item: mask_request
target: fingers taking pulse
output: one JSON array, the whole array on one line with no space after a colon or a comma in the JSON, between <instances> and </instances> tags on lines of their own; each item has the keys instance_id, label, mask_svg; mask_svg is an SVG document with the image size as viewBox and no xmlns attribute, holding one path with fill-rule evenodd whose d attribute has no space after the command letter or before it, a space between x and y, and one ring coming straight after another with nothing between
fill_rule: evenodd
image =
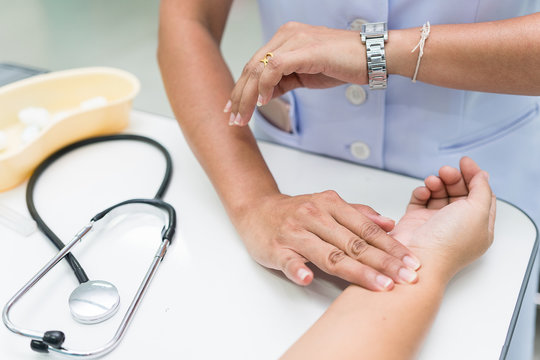
<instances>
[{"instance_id":1,"label":"fingers taking pulse","mask_svg":"<svg viewBox=\"0 0 540 360\"><path fill-rule=\"evenodd\" d=\"M272 268L282 270L287 277L299 285L308 285L313 278L313 273L305 263L310 262L323 271L370 290L379 291L387 291L392 289L395 283L404 284L412 284L417 282L418 276L416 272L420 267L420 262L408 248L388 234L394 227L393 221L380 215L368 206L348 203L333 191L326 191L321 193L295 196L281 196L272 201L272 225L267 229L271 234L267 241L261 241L262 234L256 236L255 243L259 248L254 256L259 263Z\"/></svg>"}]
</instances>

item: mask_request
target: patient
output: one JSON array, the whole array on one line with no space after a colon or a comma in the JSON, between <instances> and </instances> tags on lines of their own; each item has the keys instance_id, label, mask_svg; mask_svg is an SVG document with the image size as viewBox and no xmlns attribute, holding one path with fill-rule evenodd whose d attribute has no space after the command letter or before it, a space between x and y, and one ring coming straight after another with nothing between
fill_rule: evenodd
<instances>
[{"instance_id":1,"label":"patient","mask_svg":"<svg viewBox=\"0 0 540 360\"><path fill-rule=\"evenodd\" d=\"M461 171L447 166L440 169L438 177L432 176L425 179L425 186L414 189L405 214L390 234L412 250L421 259L422 267L418 272L419 280L415 285L397 284L391 292L373 292L357 286L349 286L336 300L323 315L284 355L282 359L409 359L414 357L435 316L449 280L459 271L482 255L492 243L496 201L488 182L488 175L470 158L464 157L460 163Z\"/></svg>"}]
</instances>

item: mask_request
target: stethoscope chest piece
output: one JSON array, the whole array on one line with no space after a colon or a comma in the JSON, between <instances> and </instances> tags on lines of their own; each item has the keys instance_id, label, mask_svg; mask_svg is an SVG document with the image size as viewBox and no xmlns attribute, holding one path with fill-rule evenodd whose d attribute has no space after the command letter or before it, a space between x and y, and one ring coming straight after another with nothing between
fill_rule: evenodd
<instances>
[{"instance_id":1,"label":"stethoscope chest piece","mask_svg":"<svg viewBox=\"0 0 540 360\"><path fill-rule=\"evenodd\" d=\"M95 324L106 320L113 316L118 310L120 301L120 297L116 287L112 284L106 281L100 280L91 280L79 285L71 294L69 298L69 305L72 316L77 322L85 324Z\"/></svg>"}]
</instances>

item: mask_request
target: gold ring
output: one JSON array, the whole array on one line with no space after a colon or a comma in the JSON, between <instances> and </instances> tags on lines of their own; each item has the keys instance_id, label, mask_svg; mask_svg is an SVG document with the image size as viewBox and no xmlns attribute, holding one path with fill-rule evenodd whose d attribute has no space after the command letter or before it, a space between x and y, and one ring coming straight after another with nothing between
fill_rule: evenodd
<instances>
[{"instance_id":1,"label":"gold ring","mask_svg":"<svg viewBox=\"0 0 540 360\"><path fill-rule=\"evenodd\" d=\"M266 53L264 58L260 59L259 62L262 62L264 65L265 66L267 65L269 60L273 57L273 53L269 52L267 53Z\"/></svg>"}]
</instances>

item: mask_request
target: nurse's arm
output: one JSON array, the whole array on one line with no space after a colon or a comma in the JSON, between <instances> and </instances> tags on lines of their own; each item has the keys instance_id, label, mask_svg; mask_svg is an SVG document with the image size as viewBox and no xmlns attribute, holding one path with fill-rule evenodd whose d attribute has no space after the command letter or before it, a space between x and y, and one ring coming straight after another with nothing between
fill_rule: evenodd
<instances>
[{"instance_id":1,"label":"nurse's arm","mask_svg":"<svg viewBox=\"0 0 540 360\"><path fill-rule=\"evenodd\" d=\"M540 95L540 68L539 64L540 52L540 12L535 14L498 21L467 24L439 25L432 25L430 35L426 42L417 78L420 81L444 87L477 91L528 95ZM419 50L411 52L421 38L419 28L390 31L387 49L387 63L389 73L396 74L411 78L415 70Z\"/></svg>"},{"instance_id":2,"label":"nurse's arm","mask_svg":"<svg viewBox=\"0 0 540 360\"><path fill-rule=\"evenodd\" d=\"M528 95L540 95L540 67L537 62L540 57L540 12L530 15L497 21L467 24L433 25L426 41L417 76L417 80L443 87L486 92ZM315 88L329 88L345 83L368 84L365 46L361 42L357 31L343 30L290 22L279 28L272 39L246 65L247 70L242 74L230 95L231 105L227 108L238 120L234 125L243 126L247 124L256 105L265 105L272 99L298 87ZM420 25L414 28L389 31L388 41L385 47L388 74L392 74L412 78L415 72L419 49L411 53L421 38ZM260 58L266 58L267 64L261 65ZM392 86L391 79L388 86Z\"/></svg>"},{"instance_id":3,"label":"nurse's arm","mask_svg":"<svg viewBox=\"0 0 540 360\"><path fill-rule=\"evenodd\" d=\"M292 197L281 194L261 155L251 131L247 128L230 127L226 119L230 116L223 113L223 106L234 85L233 79L220 52L219 46L232 1L192 0L165 0L161 2L158 59L168 97L187 142L213 184L232 221L253 258L263 266L283 271L288 278L300 285L308 285L313 278L313 273L304 263L311 261L328 273L373 290L390 290L395 282L414 282L417 274L408 268L416 269L419 265L410 250L386 234L394 227L393 221L383 217L367 206L348 204L333 192Z\"/></svg>"},{"instance_id":4,"label":"nurse's arm","mask_svg":"<svg viewBox=\"0 0 540 360\"><path fill-rule=\"evenodd\" d=\"M394 236L415 249L423 264L417 284L410 286L397 285L392 292L371 292L355 286L347 288L312 327L286 352L283 359L409 359L414 357L436 314L449 280L461 269L483 254L492 242L496 200L491 192L486 175L469 157L461 160L461 176L455 168L443 167L438 176L426 178L426 187L419 188L414 191L406 213L394 230Z\"/></svg>"}]
</instances>

